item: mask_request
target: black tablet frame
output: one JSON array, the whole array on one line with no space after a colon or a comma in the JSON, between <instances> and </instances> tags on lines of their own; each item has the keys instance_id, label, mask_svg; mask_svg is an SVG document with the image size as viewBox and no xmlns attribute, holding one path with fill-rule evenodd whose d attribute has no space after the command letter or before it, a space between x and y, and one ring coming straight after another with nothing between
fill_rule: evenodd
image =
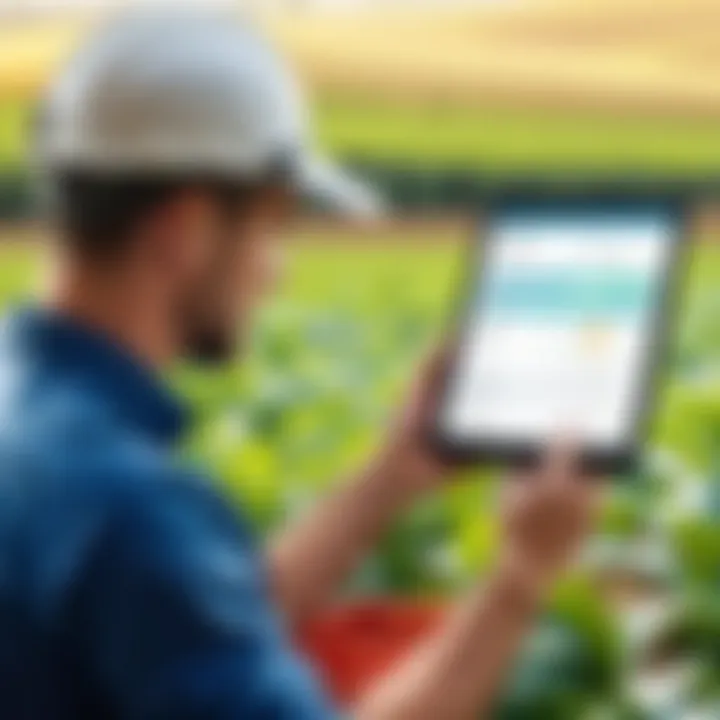
<instances>
[{"instance_id":1,"label":"black tablet frame","mask_svg":"<svg viewBox=\"0 0 720 720\"><path fill-rule=\"evenodd\" d=\"M691 221L692 199L682 194L623 194L606 189L573 191L540 189L496 195L481 208L468 249L468 258L460 281L459 306L454 309L453 335L457 340L441 390L440 400L430 430L431 440L445 461L458 465L491 464L525 468L536 464L545 448L531 441L500 442L495 439L469 441L452 437L441 424L450 398L456 358L466 334L474 299L485 280L485 266L481 261L486 254L489 240L487 231L493 219L514 209L604 210L641 209L645 207L661 208L673 218L675 229L663 274L660 300L657 304L652 322L652 338L643 361L641 387L634 410L633 432L626 445L609 450L581 448L580 461L584 471L592 475L629 475L636 470L642 446L649 430L664 365L668 353L671 329L675 326L677 303L685 277L686 251Z\"/></svg>"}]
</instances>

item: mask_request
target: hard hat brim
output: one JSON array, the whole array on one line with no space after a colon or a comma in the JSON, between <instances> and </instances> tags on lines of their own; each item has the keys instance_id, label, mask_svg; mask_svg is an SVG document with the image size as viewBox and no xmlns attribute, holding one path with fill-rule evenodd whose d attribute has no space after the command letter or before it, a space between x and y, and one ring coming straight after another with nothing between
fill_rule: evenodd
<instances>
[{"instance_id":1,"label":"hard hat brim","mask_svg":"<svg viewBox=\"0 0 720 720\"><path fill-rule=\"evenodd\" d=\"M307 198L331 213L352 219L372 221L381 219L387 212L386 206L378 192L368 184L355 177L330 161L319 157L308 157L301 162L297 178L298 190Z\"/></svg>"}]
</instances>

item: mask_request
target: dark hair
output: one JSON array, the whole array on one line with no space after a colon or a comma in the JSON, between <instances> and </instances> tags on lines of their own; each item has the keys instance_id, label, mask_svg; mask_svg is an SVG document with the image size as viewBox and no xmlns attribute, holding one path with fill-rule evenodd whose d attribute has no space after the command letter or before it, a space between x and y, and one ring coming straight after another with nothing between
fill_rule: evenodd
<instances>
[{"instance_id":1,"label":"dark hair","mask_svg":"<svg viewBox=\"0 0 720 720\"><path fill-rule=\"evenodd\" d=\"M175 195L188 188L199 188L212 194L224 212L230 214L238 212L250 195L259 188L233 180L222 180L199 177L178 177L146 176L137 174L117 175L72 171L63 171L50 179L50 212L59 229L62 242L81 253L101 257L114 255L123 249L141 222Z\"/></svg>"}]
</instances>

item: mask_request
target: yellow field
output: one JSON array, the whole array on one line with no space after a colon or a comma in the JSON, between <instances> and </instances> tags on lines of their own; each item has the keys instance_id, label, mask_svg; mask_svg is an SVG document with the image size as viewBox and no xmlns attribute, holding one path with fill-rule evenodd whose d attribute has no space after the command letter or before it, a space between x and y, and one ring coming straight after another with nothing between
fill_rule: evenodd
<instances>
[{"instance_id":1,"label":"yellow field","mask_svg":"<svg viewBox=\"0 0 720 720\"><path fill-rule=\"evenodd\" d=\"M325 17L285 18L274 24L278 33L310 77L320 85L345 88L353 85L394 94L399 92L459 98L467 102L605 108L611 108L679 114L720 115L720 45L717 41L717 28L720 24L720 3L716 0L607 0L588 2L581 0L539 0L523 2L509 0L462 11L377 14L329 19Z\"/></svg>"},{"instance_id":2,"label":"yellow field","mask_svg":"<svg viewBox=\"0 0 720 720\"><path fill-rule=\"evenodd\" d=\"M720 20L719 0L507 0L464 10L317 14L298 12L267 18L272 31L296 60L303 72L317 89L356 88L379 94L452 97L469 102L610 108L668 114L720 116L720 44L716 41ZM32 93L44 80L52 67L69 52L88 23L88 19L48 17L40 20L5 20L0 30L0 96Z\"/></svg>"}]
</instances>

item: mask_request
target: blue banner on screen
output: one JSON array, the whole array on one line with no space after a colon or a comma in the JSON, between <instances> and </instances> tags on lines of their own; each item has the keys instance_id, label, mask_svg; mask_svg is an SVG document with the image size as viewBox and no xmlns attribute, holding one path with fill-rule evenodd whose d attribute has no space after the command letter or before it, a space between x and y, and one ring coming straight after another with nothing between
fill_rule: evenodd
<instances>
[{"instance_id":1,"label":"blue banner on screen","mask_svg":"<svg viewBox=\"0 0 720 720\"><path fill-rule=\"evenodd\" d=\"M513 211L495 217L489 229L483 283L476 297L445 420L446 427L457 437L494 439L501 441L545 440L557 433L572 432L596 446L617 447L632 432L634 415L666 269L676 228L672 216L659 208L650 207L631 210Z\"/></svg>"}]
</instances>

